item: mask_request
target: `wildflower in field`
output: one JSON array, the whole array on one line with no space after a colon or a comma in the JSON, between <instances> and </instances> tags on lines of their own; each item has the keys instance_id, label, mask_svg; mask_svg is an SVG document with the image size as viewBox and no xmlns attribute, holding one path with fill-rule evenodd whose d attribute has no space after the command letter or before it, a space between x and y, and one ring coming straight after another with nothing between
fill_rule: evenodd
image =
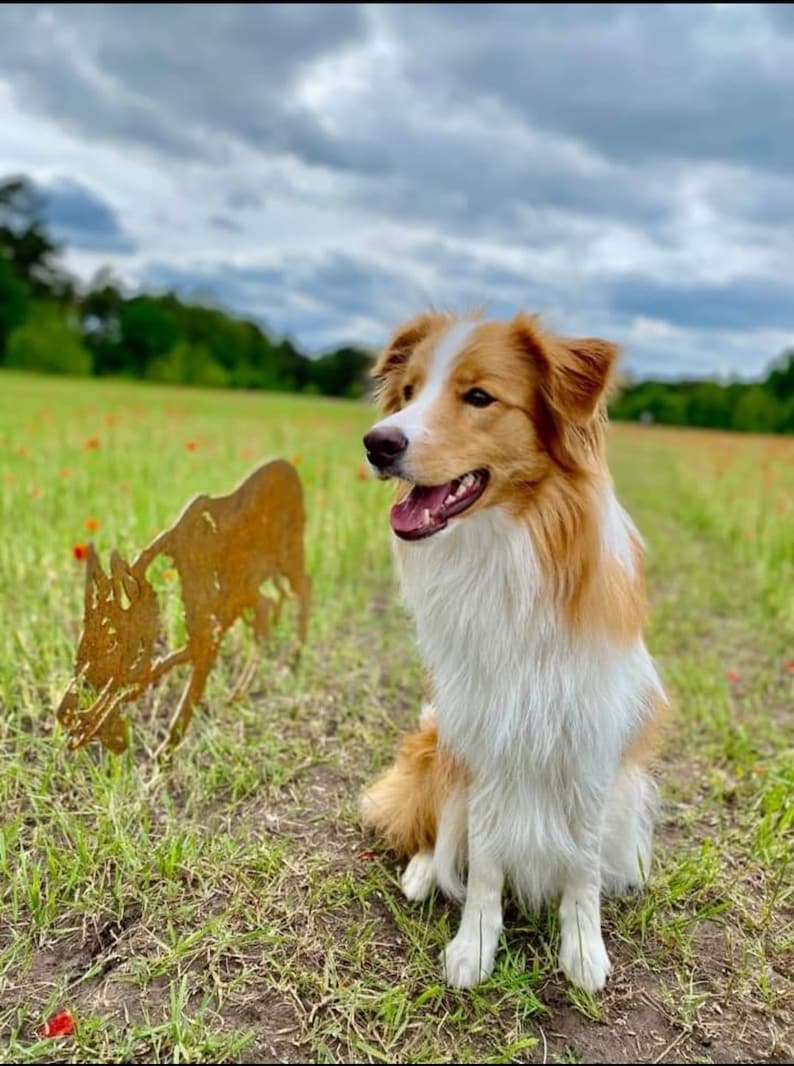
<instances>
[{"instance_id":1,"label":"wildflower in field","mask_svg":"<svg viewBox=\"0 0 794 1066\"><path fill-rule=\"evenodd\" d=\"M87 557L88 551L87 545L81 543L73 545L72 553L75 560L84 562Z\"/></svg>"},{"instance_id":2,"label":"wildflower in field","mask_svg":"<svg viewBox=\"0 0 794 1066\"><path fill-rule=\"evenodd\" d=\"M119 485L119 489L123 494L127 495L131 494L131 490L129 484L126 482L121 482Z\"/></svg>"},{"instance_id":3,"label":"wildflower in field","mask_svg":"<svg viewBox=\"0 0 794 1066\"><path fill-rule=\"evenodd\" d=\"M794 674L794 658L786 663L784 667L785 671L791 674Z\"/></svg>"},{"instance_id":4,"label":"wildflower in field","mask_svg":"<svg viewBox=\"0 0 794 1066\"><path fill-rule=\"evenodd\" d=\"M244 459L251 458L253 455L253 450L249 448L242 448L239 452L239 458Z\"/></svg>"},{"instance_id":5,"label":"wildflower in field","mask_svg":"<svg viewBox=\"0 0 794 1066\"><path fill-rule=\"evenodd\" d=\"M753 769L753 773L758 776L765 776L767 773L767 768L763 764L757 763Z\"/></svg>"},{"instance_id":6,"label":"wildflower in field","mask_svg":"<svg viewBox=\"0 0 794 1066\"><path fill-rule=\"evenodd\" d=\"M86 439L84 443L84 450L97 450L100 446L100 439L94 436Z\"/></svg>"},{"instance_id":7,"label":"wildflower in field","mask_svg":"<svg viewBox=\"0 0 794 1066\"><path fill-rule=\"evenodd\" d=\"M108 413L105 417L105 421L108 426L112 426L118 423L119 419L118 415L114 413Z\"/></svg>"},{"instance_id":8,"label":"wildflower in field","mask_svg":"<svg viewBox=\"0 0 794 1066\"><path fill-rule=\"evenodd\" d=\"M735 684L740 681L741 677L740 670L733 668L726 670L726 677L730 684Z\"/></svg>"},{"instance_id":9,"label":"wildflower in field","mask_svg":"<svg viewBox=\"0 0 794 1066\"><path fill-rule=\"evenodd\" d=\"M59 473L59 477L64 480L70 478L74 473L73 469L69 468L62 468Z\"/></svg>"},{"instance_id":10,"label":"wildflower in field","mask_svg":"<svg viewBox=\"0 0 794 1066\"><path fill-rule=\"evenodd\" d=\"M165 570L163 576L165 580L169 582L174 580L177 576L176 569L170 568Z\"/></svg>"},{"instance_id":11,"label":"wildflower in field","mask_svg":"<svg viewBox=\"0 0 794 1066\"><path fill-rule=\"evenodd\" d=\"M369 474L366 464L360 463L357 469L357 476L359 481L365 481L369 479Z\"/></svg>"},{"instance_id":12,"label":"wildflower in field","mask_svg":"<svg viewBox=\"0 0 794 1066\"><path fill-rule=\"evenodd\" d=\"M27 455L27 449L25 445L17 445L14 450L14 453L18 456L23 457Z\"/></svg>"},{"instance_id":13,"label":"wildflower in field","mask_svg":"<svg viewBox=\"0 0 794 1066\"><path fill-rule=\"evenodd\" d=\"M7 484L12 485L16 483L17 479L14 474L9 473L5 475L5 480Z\"/></svg>"},{"instance_id":14,"label":"wildflower in field","mask_svg":"<svg viewBox=\"0 0 794 1066\"><path fill-rule=\"evenodd\" d=\"M198 443L194 440L188 440L185 445L186 450L189 452L195 452L198 448Z\"/></svg>"},{"instance_id":15,"label":"wildflower in field","mask_svg":"<svg viewBox=\"0 0 794 1066\"><path fill-rule=\"evenodd\" d=\"M38 498L42 495L42 491L41 487L37 486L32 486L30 489L30 494L34 499Z\"/></svg>"},{"instance_id":16,"label":"wildflower in field","mask_svg":"<svg viewBox=\"0 0 794 1066\"><path fill-rule=\"evenodd\" d=\"M300 453L297 453L292 456L291 461L293 465L300 465L304 459Z\"/></svg>"},{"instance_id":17,"label":"wildflower in field","mask_svg":"<svg viewBox=\"0 0 794 1066\"><path fill-rule=\"evenodd\" d=\"M45 1024L37 1029L37 1035L41 1038L54 1038L72 1036L75 1031L75 1022L73 1016L68 1010L64 1010L55 1014L45 1022Z\"/></svg>"},{"instance_id":18,"label":"wildflower in field","mask_svg":"<svg viewBox=\"0 0 794 1066\"><path fill-rule=\"evenodd\" d=\"M781 501L777 506L777 513L782 517L788 513L789 507L788 503L785 501Z\"/></svg>"},{"instance_id":19,"label":"wildflower in field","mask_svg":"<svg viewBox=\"0 0 794 1066\"><path fill-rule=\"evenodd\" d=\"M94 532L98 529L100 524L98 519L90 515L85 522L85 527L88 532Z\"/></svg>"}]
</instances>

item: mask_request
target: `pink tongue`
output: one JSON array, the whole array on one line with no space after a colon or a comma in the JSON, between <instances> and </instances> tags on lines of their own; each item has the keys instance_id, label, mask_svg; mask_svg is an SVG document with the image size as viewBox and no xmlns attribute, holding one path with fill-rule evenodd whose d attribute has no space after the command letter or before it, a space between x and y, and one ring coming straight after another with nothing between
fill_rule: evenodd
<instances>
[{"instance_id":1,"label":"pink tongue","mask_svg":"<svg viewBox=\"0 0 794 1066\"><path fill-rule=\"evenodd\" d=\"M442 521L443 501L451 490L451 482L442 485L430 487L414 486L409 494L400 502L394 505L391 510L391 524L394 531L398 533L413 533L424 526L424 511L429 510L432 526L435 517Z\"/></svg>"}]
</instances>

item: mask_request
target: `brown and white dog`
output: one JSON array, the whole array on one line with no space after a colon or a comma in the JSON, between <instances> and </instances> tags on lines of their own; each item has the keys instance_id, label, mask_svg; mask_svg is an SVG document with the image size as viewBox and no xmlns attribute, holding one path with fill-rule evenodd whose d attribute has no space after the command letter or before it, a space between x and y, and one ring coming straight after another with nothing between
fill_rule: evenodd
<instances>
[{"instance_id":1,"label":"brown and white dog","mask_svg":"<svg viewBox=\"0 0 794 1066\"><path fill-rule=\"evenodd\" d=\"M501 901L504 879L529 904L560 896L560 967L569 979L590 992L603 988L611 966L601 933L600 895L641 886L649 868L656 791L646 767L665 696L643 639L645 604L642 543L636 528L616 499L605 456L605 398L617 354L616 346L598 339L567 339L548 334L531 315L500 322L428 312L398 330L374 369L382 418L363 438L370 462L379 476L399 479L398 499L390 513L403 597L415 619L419 648L431 682L432 698L423 708L419 732L406 738L392 768L364 794L363 820L410 860L401 880L407 898L421 900L435 888L465 900L460 930L442 954L446 980L454 986L470 987L491 974L502 923Z\"/></svg>"}]
</instances>

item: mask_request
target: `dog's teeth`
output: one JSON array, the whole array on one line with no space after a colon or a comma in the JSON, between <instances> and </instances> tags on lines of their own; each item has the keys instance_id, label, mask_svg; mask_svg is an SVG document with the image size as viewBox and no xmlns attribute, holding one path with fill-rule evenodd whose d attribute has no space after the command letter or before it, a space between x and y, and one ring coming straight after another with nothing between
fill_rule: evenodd
<instances>
[{"instance_id":1,"label":"dog's teeth","mask_svg":"<svg viewBox=\"0 0 794 1066\"><path fill-rule=\"evenodd\" d=\"M425 508L423 511L423 525L426 526L430 524L430 514L429 509Z\"/></svg>"},{"instance_id":2,"label":"dog's teeth","mask_svg":"<svg viewBox=\"0 0 794 1066\"><path fill-rule=\"evenodd\" d=\"M443 502L445 506L449 505L455 501L457 497L454 493L449 493Z\"/></svg>"}]
</instances>

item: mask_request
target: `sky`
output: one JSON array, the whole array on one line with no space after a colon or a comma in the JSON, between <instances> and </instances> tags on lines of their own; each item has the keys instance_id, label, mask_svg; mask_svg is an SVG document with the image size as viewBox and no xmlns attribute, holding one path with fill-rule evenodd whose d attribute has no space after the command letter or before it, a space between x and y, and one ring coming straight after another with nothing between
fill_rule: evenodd
<instances>
[{"instance_id":1,"label":"sky","mask_svg":"<svg viewBox=\"0 0 794 1066\"><path fill-rule=\"evenodd\" d=\"M794 340L794 5L328 4L0 5L0 175L26 172L48 193L50 225L68 248L67 264L85 280L104 264L129 286L177 291L246 314L313 353L347 342L378 347L400 321L428 305L460 310L484 306L492 317L539 310L549 327L569 335L599 335L622 344L625 369L636 377L756 376Z\"/></svg>"}]
</instances>

